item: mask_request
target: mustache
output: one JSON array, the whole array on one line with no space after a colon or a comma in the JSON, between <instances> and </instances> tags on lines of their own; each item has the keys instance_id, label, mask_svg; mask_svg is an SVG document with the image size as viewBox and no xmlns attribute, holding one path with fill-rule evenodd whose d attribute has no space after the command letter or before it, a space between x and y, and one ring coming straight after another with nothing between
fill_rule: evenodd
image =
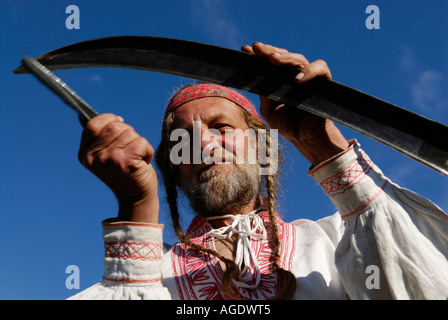
<instances>
[{"instance_id":1,"label":"mustache","mask_svg":"<svg viewBox=\"0 0 448 320\"><path fill-rule=\"evenodd\" d=\"M205 169L215 164L226 163L231 164L235 164L237 161L237 157L231 152L223 148L214 148L209 154L203 157L200 164L193 164L193 171L196 175L200 175Z\"/></svg>"}]
</instances>

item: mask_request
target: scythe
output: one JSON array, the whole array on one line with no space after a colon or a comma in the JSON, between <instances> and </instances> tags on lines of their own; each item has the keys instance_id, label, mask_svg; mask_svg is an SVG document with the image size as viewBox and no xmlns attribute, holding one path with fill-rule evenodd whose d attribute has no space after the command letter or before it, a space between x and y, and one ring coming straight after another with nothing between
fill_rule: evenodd
<instances>
[{"instance_id":1,"label":"scythe","mask_svg":"<svg viewBox=\"0 0 448 320\"><path fill-rule=\"evenodd\" d=\"M191 78L231 87L267 97L291 107L295 107L329 119L369 137L390 147L448 177L448 127L442 124L362 92L328 79L315 79L303 84L298 84L293 80L299 70L273 65L259 57L240 51L183 40L165 38L138 36L118 36L85 41L66 46L41 55L36 60L50 70L99 67L112 68L127 68L159 72ZM23 65L14 70L15 74L31 72L27 66Z\"/></svg>"}]
</instances>

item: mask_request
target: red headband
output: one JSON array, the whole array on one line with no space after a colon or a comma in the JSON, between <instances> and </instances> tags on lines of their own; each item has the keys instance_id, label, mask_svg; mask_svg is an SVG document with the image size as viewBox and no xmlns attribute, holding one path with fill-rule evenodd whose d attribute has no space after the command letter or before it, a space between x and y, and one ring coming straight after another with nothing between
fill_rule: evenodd
<instances>
[{"instance_id":1,"label":"red headband","mask_svg":"<svg viewBox=\"0 0 448 320\"><path fill-rule=\"evenodd\" d=\"M165 113L165 117L177 108L186 103L193 100L208 97L219 97L227 99L235 103L250 113L254 116L259 119L259 116L255 108L249 101L249 100L242 95L235 91L229 88L223 86L212 84L194 84L186 87L177 92L172 98L169 103Z\"/></svg>"}]
</instances>

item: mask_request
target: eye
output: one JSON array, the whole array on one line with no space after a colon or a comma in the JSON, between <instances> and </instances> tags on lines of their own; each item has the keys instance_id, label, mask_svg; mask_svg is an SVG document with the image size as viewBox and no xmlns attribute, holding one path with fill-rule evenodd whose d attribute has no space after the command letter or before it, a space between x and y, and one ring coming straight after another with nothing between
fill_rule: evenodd
<instances>
[{"instance_id":1,"label":"eye","mask_svg":"<svg viewBox=\"0 0 448 320\"><path fill-rule=\"evenodd\" d=\"M223 131L233 129L233 127L226 123L219 123L215 125L214 128L215 129L219 130L221 132L225 132Z\"/></svg>"}]
</instances>

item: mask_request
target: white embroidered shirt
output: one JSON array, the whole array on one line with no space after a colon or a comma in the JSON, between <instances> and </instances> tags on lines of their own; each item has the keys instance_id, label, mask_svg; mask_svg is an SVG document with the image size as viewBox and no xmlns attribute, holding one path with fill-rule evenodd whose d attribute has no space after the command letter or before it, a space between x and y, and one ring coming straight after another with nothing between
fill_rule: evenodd
<instances>
[{"instance_id":1,"label":"white embroidered shirt","mask_svg":"<svg viewBox=\"0 0 448 320\"><path fill-rule=\"evenodd\" d=\"M355 142L350 148L316 167L309 173L321 186L339 211L335 214L317 221L301 219L287 224L277 215L277 222L281 246L281 267L293 271L297 281L296 299L448 299L448 216L438 207L428 200L391 182L374 164ZM221 289L223 271L217 258L195 251L179 242L167 250L163 243L163 226L143 223L119 222L115 223L103 223L103 233L105 244L105 270L103 281L81 292L69 299L227 299ZM248 226L245 237L240 231L240 253L238 262L242 271L238 290L244 299L269 299L275 296L277 282L272 270L271 230L267 212L257 212L257 233ZM198 216L192 222L187 232L193 242L215 250L215 237L219 237L232 230L213 230L206 218ZM368 282L369 270L375 270L379 276L373 289ZM236 218L236 229L245 221Z\"/></svg>"}]
</instances>

